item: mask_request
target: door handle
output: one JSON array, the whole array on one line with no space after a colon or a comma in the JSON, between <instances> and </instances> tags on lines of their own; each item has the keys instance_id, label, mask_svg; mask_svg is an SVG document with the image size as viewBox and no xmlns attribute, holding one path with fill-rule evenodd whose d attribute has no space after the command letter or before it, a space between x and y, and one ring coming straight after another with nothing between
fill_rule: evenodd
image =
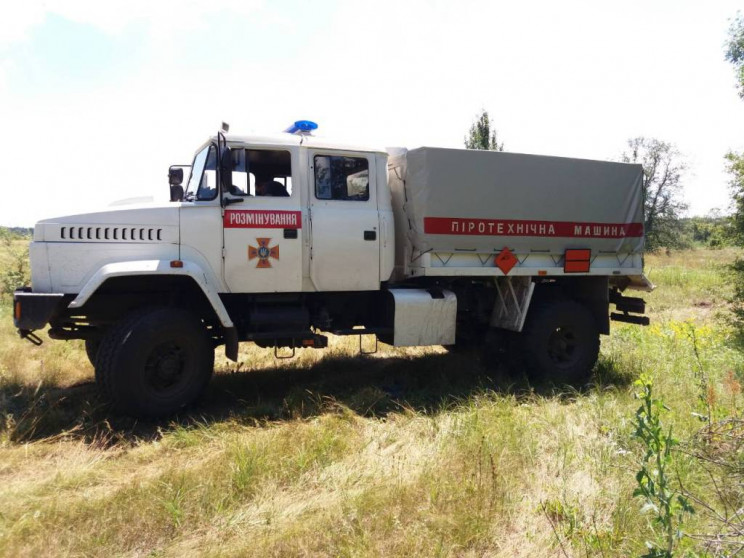
<instances>
[{"instance_id":1,"label":"door handle","mask_svg":"<svg viewBox=\"0 0 744 558\"><path fill-rule=\"evenodd\" d=\"M377 237L377 235L376 231L372 230L373 231L364 231L364 240L367 241L375 241Z\"/></svg>"},{"instance_id":2,"label":"door handle","mask_svg":"<svg viewBox=\"0 0 744 558\"><path fill-rule=\"evenodd\" d=\"M286 239L296 239L298 238L298 234L297 229L284 229L283 232L283 237Z\"/></svg>"}]
</instances>

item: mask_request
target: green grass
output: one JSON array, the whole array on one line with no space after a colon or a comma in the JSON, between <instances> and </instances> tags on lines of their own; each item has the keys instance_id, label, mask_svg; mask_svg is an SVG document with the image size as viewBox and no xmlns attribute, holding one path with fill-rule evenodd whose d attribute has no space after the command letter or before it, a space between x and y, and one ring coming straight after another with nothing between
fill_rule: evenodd
<instances>
[{"instance_id":1,"label":"green grass","mask_svg":"<svg viewBox=\"0 0 744 558\"><path fill-rule=\"evenodd\" d=\"M223 556L641 556L653 529L632 495L641 449L631 435L635 409L632 382L642 371L653 377L656 392L671 410L663 417L684 443L675 464L676 475L686 488L716 507L718 495L698 459L689 456L703 424L699 418L711 404L715 420L740 415L744 402L735 382L741 383L744 361L726 316L729 288L723 268L736 254L735 250L685 252L646 258L657 290L646 297L653 325L645 329L620 323L603 341L601 358L589 387L559 392L485 365L472 356L448 353L440 348L404 350L386 347L372 357L359 357L355 339L334 339L329 351L301 350L293 361L274 361L272 351L243 346L238 366L219 357L215 377L203 402L188 415L150 424L112 415L97 395L82 344L49 341L38 349L14 336L8 303L0 308L0 554L12 556L78 555L180 556L186 554ZM684 527L691 534L711 533L719 526L703 508ZM686 549L717 555L698 541L686 537ZM731 484L732 503L741 498L741 486ZM701 377L711 389L701 394Z\"/></svg>"}]
</instances>

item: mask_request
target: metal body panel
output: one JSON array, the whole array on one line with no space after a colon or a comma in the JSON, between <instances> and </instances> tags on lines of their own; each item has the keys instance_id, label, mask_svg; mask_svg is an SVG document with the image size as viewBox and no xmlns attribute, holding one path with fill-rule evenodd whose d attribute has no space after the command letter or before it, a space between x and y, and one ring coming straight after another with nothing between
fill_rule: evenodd
<instances>
[{"instance_id":1,"label":"metal body panel","mask_svg":"<svg viewBox=\"0 0 744 558\"><path fill-rule=\"evenodd\" d=\"M393 345L399 346L451 345L455 343L457 304L457 297L452 291L443 290L440 298L434 298L429 291L422 289L390 289L394 302L394 328Z\"/></svg>"},{"instance_id":2,"label":"metal body panel","mask_svg":"<svg viewBox=\"0 0 744 558\"><path fill-rule=\"evenodd\" d=\"M383 147L371 145L348 144L313 135L299 135L284 133L265 135L243 135L229 134L226 138L229 147L259 146L284 148L294 146L303 146L309 148L339 150L359 152L376 153L386 155L386 151ZM212 136L209 141L202 145L199 149L212 142L216 142L216 137Z\"/></svg>"},{"instance_id":3,"label":"metal body panel","mask_svg":"<svg viewBox=\"0 0 744 558\"><path fill-rule=\"evenodd\" d=\"M562 254L528 253L513 252L519 262L506 274L495 264L495 258L502 248L489 252L445 252L439 251L422 254L408 265L405 270L407 277L437 277L476 276L481 277L492 276L496 277L509 276L641 276L643 272L642 254L600 254L593 257L589 273L564 273L564 260Z\"/></svg>"},{"instance_id":4,"label":"metal body panel","mask_svg":"<svg viewBox=\"0 0 744 558\"><path fill-rule=\"evenodd\" d=\"M224 279L229 292L238 293L297 292L302 289L303 239L305 232L302 227L303 220L298 193L292 197L249 198L239 209L227 208L224 218ZM291 234L284 233L291 230Z\"/></svg>"},{"instance_id":5,"label":"metal body panel","mask_svg":"<svg viewBox=\"0 0 744 558\"><path fill-rule=\"evenodd\" d=\"M146 246L135 244L108 245L103 243L81 246L74 243L63 244L48 246L49 266L52 271L52 291L68 294L76 294L81 292L84 287L101 268L113 263L119 264L146 259L152 259L168 261L178 259L178 245L150 245Z\"/></svg>"},{"instance_id":6,"label":"metal body panel","mask_svg":"<svg viewBox=\"0 0 744 558\"><path fill-rule=\"evenodd\" d=\"M209 269L216 278L219 292L227 292L227 287L224 282L222 270L223 260L222 254L223 242L221 210L218 199L210 201L204 201L185 203L180 206L180 237L181 241L179 258L186 261L191 260L199 262L199 266L205 269Z\"/></svg>"},{"instance_id":7,"label":"metal body panel","mask_svg":"<svg viewBox=\"0 0 744 558\"><path fill-rule=\"evenodd\" d=\"M80 291L77 297L69 304L68 308L81 308L87 301L106 280L114 277L168 275L185 276L192 278L199 286L210 302L221 323L225 327L233 327L233 323L218 294L213 282L212 274L191 262L183 262L182 267L172 267L169 260L144 260L113 263L108 264L100 268L91 278Z\"/></svg>"},{"instance_id":8,"label":"metal body panel","mask_svg":"<svg viewBox=\"0 0 744 558\"><path fill-rule=\"evenodd\" d=\"M376 175L377 197L378 203L380 235L380 281L384 282L390 280L394 269L395 261L395 225L391 194L387 179L387 155L378 154L376 157L376 164L377 168Z\"/></svg>"},{"instance_id":9,"label":"metal body panel","mask_svg":"<svg viewBox=\"0 0 744 558\"><path fill-rule=\"evenodd\" d=\"M311 246L310 276L317 291L359 291L380 290L380 248L379 215L377 207L376 170L374 154L344 151L310 149L308 154L309 171L307 175L307 188L310 198L311 229L312 233ZM369 200L334 200L316 199L312 159L317 155L327 155L355 157L363 157L368 160L369 176ZM365 240L365 231L374 231L375 240Z\"/></svg>"},{"instance_id":10,"label":"metal body panel","mask_svg":"<svg viewBox=\"0 0 744 558\"><path fill-rule=\"evenodd\" d=\"M384 282L390 280L394 272L395 244L394 215L392 210L381 210L379 212L380 244L379 249L380 253L379 276L379 281Z\"/></svg>"},{"instance_id":11,"label":"metal body panel","mask_svg":"<svg viewBox=\"0 0 744 558\"><path fill-rule=\"evenodd\" d=\"M297 292L302 290L304 238L306 231L304 225L303 192L300 186L302 170L297 146L277 145L248 145L239 146L256 151L267 150L279 150L289 153L291 164L293 189L289 197L258 196L245 196L240 203L229 204L223 212L224 240L224 280L230 293L244 293Z\"/></svg>"},{"instance_id":12,"label":"metal body panel","mask_svg":"<svg viewBox=\"0 0 744 558\"><path fill-rule=\"evenodd\" d=\"M48 256L48 243L34 240L29 244L29 257L30 265L31 283L38 292L47 293L52 293L52 282Z\"/></svg>"},{"instance_id":13,"label":"metal body panel","mask_svg":"<svg viewBox=\"0 0 744 558\"><path fill-rule=\"evenodd\" d=\"M150 226L178 227L178 204L142 203L121 205L114 208L109 207L89 213L55 217L43 220L37 223L34 229L34 240L38 241L55 242L66 241L61 232L61 227L85 227L116 226L127 227ZM106 239L100 238L93 238L89 240L106 240L110 242L116 242L113 238ZM160 241L174 241L172 237L167 239L163 237Z\"/></svg>"},{"instance_id":14,"label":"metal body panel","mask_svg":"<svg viewBox=\"0 0 744 558\"><path fill-rule=\"evenodd\" d=\"M53 292L76 294L98 269L107 263L151 259L176 259L178 255L179 229L178 224L178 207L155 204L140 204L86 214L47 219L38 223L35 229L35 240L30 246L32 282L35 292Z\"/></svg>"}]
</instances>

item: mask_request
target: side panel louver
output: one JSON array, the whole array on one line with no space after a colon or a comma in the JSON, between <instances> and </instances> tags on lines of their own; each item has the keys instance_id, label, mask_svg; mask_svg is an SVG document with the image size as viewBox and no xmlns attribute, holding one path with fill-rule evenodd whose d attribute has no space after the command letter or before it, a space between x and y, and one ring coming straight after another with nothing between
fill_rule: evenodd
<instances>
[{"instance_id":1,"label":"side panel louver","mask_svg":"<svg viewBox=\"0 0 744 558\"><path fill-rule=\"evenodd\" d=\"M166 235L162 227L147 227L113 226L103 227L63 226L59 228L58 240L65 241L115 242L138 243L162 242L168 236L172 237L174 234Z\"/></svg>"}]
</instances>

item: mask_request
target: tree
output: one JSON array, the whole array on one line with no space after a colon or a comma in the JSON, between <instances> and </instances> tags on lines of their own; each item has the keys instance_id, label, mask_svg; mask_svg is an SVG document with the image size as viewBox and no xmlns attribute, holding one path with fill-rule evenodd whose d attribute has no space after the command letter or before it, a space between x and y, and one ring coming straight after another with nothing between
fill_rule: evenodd
<instances>
[{"instance_id":1,"label":"tree","mask_svg":"<svg viewBox=\"0 0 744 558\"><path fill-rule=\"evenodd\" d=\"M487 111L483 109L470 129L468 136L465 137L464 142L466 149L501 151L505 150L503 142L499 144L495 128L493 128Z\"/></svg>"},{"instance_id":2,"label":"tree","mask_svg":"<svg viewBox=\"0 0 744 558\"><path fill-rule=\"evenodd\" d=\"M643 170L643 186L645 217L644 225L647 249L654 250L661 247L680 248L685 246L682 231L681 214L687 207L682 198L682 188L681 179L686 167L677 148L672 144L653 138L638 137L628 140L629 151L624 153L621 158L622 162L642 164Z\"/></svg>"},{"instance_id":3,"label":"tree","mask_svg":"<svg viewBox=\"0 0 744 558\"><path fill-rule=\"evenodd\" d=\"M725 155L726 162L726 169L730 176L729 185L732 197L733 213L731 218L734 229L733 233L736 244L740 246L744 243L744 153L738 154L730 152ZM744 326L744 259L738 257L731 266L732 273L732 281L734 293L731 301L733 312L740 327Z\"/></svg>"},{"instance_id":4,"label":"tree","mask_svg":"<svg viewBox=\"0 0 744 558\"><path fill-rule=\"evenodd\" d=\"M726 163L726 169L730 176L729 185L732 199L733 211L732 220L735 242L740 245L744 244L744 153L738 154L731 151L725 155ZM729 29L729 38L726 45L726 59L733 64L736 70L740 97L744 100L744 17L738 15ZM740 326L744 326L744 259L738 257L732 265L734 293L732 300L734 313Z\"/></svg>"},{"instance_id":5,"label":"tree","mask_svg":"<svg viewBox=\"0 0 744 558\"><path fill-rule=\"evenodd\" d=\"M744 153L739 154L732 152L725 154L726 164L726 169L730 177L729 184L733 205L733 211L732 220L736 238L738 244L744 244Z\"/></svg>"},{"instance_id":6,"label":"tree","mask_svg":"<svg viewBox=\"0 0 744 558\"><path fill-rule=\"evenodd\" d=\"M739 96L744 100L744 17L740 13L729 28L729 37L726 46L727 48L725 56L726 60L732 63L736 71L739 89Z\"/></svg>"}]
</instances>

